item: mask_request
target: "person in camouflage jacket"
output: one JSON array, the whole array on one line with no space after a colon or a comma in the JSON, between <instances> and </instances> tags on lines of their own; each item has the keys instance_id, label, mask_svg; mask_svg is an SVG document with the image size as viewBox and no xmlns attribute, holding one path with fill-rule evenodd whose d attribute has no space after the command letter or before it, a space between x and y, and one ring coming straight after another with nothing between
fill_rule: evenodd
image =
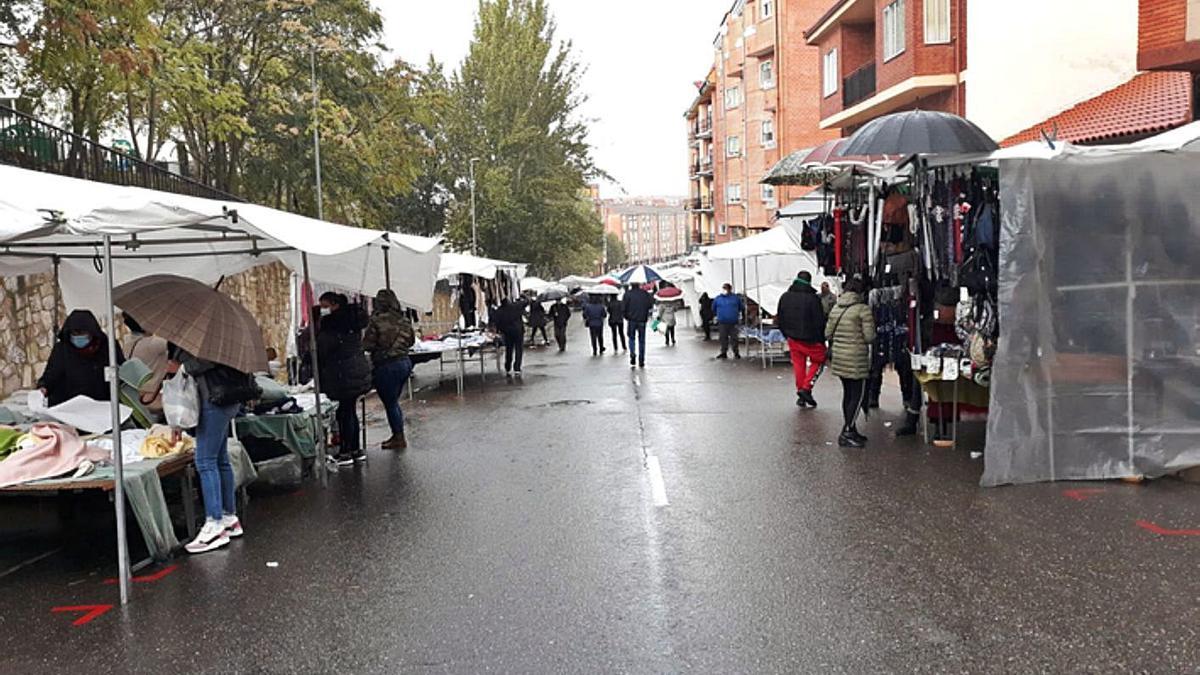
<instances>
[{"instance_id":1,"label":"person in camouflage jacket","mask_svg":"<svg viewBox=\"0 0 1200 675\"><path fill-rule=\"evenodd\" d=\"M372 357L374 386L384 407L393 436L380 446L385 449L406 449L407 445L404 429L404 417L399 404L400 396L412 373L413 364L409 357L409 352L415 342L415 330L394 292L384 288L377 293L373 311L363 338L363 347Z\"/></svg>"}]
</instances>

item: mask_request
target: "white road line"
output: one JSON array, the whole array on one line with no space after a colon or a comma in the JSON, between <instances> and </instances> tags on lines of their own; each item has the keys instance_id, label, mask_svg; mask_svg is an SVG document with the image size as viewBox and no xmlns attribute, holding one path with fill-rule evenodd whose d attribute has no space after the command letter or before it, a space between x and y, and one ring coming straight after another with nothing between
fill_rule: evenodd
<instances>
[{"instance_id":1,"label":"white road line","mask_svg":"<svg viewBox=\"0 0 1200 675\"><path fill-rule=\"evenodd\" d=\"M659 460L656 456L650 455L646 457L646 465L651 484L653 499L655 505L661 507L668 506L669 502L667 497L664 478L663 477Z\"/></svg>"}]
</instances>

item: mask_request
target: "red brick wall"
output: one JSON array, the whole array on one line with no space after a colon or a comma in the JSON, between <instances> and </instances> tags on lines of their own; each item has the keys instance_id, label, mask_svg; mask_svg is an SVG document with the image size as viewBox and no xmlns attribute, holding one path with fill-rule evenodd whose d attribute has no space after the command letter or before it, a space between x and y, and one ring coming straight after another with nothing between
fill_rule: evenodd
<instances>
[{"instance_id":1,"label":"red brick wall","mask_svg":"<svg viewBox=\"0 0 1200 675\"><path fill-rule=\"evenodd\" d=\"M952 3L951 12L952 28L952 43L927 45L924 41L924 0L907 0L906 7L907 38L905 52L884 64L882 10L894 0L876 0L876 21L875 42L879 63L877 71L877 91L883 91L914 76L921 75L942 74L959 72L966 68L966 50L965 39L957 39L965 34L961 18L965 15L965 1ZM956 61L956 47L958 52Z\"/></svg>"},{"instance_id":2,"label":"red brick wall","mask_svg":"<svg viewBox=\"0 0 1200 675\"><path fill-rule=\"evenodd\" d=\"M1139 51L1173 46L1185 41L1187 14L1186 0L1140 0L1139 13Z\"/></svg>"}]
</instances>

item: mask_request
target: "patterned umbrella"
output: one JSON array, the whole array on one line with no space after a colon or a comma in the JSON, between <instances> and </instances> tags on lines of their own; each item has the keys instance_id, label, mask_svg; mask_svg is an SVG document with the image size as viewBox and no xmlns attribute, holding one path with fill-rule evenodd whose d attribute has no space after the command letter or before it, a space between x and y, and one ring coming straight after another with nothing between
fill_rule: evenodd
<instances>
[{"instance_id":1,"label":"patterned umbrella","mask_svg":"<svg viewBox=\"0 0 1200 675\"><path fill-rule=\"evenodd\" d=\"M130 315L150 333L174 343L196 357L233 368L244 373L252 373L267 370L266 349L261 329L253 315L231 298L197 281L172 275L154 275L132 281L114 289L114 304Z\"/></svg>"},{"instance_id":2,"label":"patterned umbrella","mask_svg":"<svg viewBox=\"0 0 1200 675\"><path fill-rule=\"evenodd\" d=\"M635 265L621 274L618 278L622 284L638 284L638 285L662 281L663 277L656 271L652 268L646 265Z\"/></svg>"}]
</instances>

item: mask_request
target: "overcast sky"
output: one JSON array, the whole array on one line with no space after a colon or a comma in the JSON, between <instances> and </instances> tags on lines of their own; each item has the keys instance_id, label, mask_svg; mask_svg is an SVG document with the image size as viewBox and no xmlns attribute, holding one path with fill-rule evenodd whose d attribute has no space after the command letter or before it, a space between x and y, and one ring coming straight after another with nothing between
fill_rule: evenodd
<instances>
[{"instance_id":1,"label":"overcast sky","mask_svg":"<svg viewBox=\"0 0 1200 675\"><path fill-rule=\"evenodd\" d=\"M722 19L734 0L547 0L558 22L558 38L574 42L576 58L589 69L583 83L589 102L584 113L592 121L590 138L598 164L616 179L617 185L604 187L605 196L685 195L688 189L686 128L682 115L697 93L692 83L703 79L712 63L712 45ZM430 53L453 68L465 57L473 29L477 0L373 0L385 17L386 42L396 56L423 65Z\"/></svg>"}]
</instances>

